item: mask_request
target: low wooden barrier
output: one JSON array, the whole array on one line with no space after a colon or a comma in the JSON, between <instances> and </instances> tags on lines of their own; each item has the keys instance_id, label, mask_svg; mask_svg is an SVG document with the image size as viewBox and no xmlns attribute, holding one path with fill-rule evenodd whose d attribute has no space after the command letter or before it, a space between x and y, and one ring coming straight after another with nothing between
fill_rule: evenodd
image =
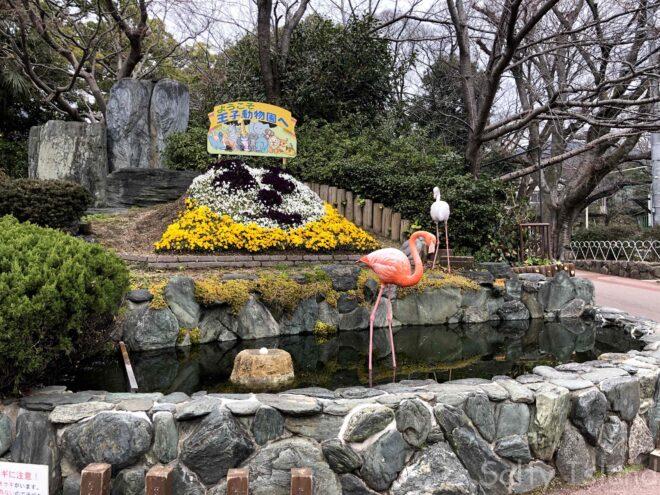
<instances>
[{"instance_id":1,"label":"low wooden barrier","mask_svg":"<svg viewBox=\"0 0 660 495\"><path fill-rule=\"evenodd\" d=\"M575 276L575 263L565 263L563 264L535 265L527 266L520 266L512 267L513 273L538 273L548 277L553 277L560 271L567 271L570 277Z\"/></svg>"},{"instance_id":2,"label":"low wooden barrier","mask_svg":"<svg viewBox=\"0 0 660 495\"><path fill-rule=\"evenodd\" d=\"M367 198L362 198L350 191L332 186L311 182L305 182L307 186L320 196L322 200L330 204L349 220L365 230L401 243L405 241L410 233L411 223L408 219L402 218L401 213L394 211L390 208Z\"/></svg>"},{"instance_id":3,"label":"low wooden barrier","mask_svg":"<svg viewBox=\"0 0 660 495\"><path fill-rule=\"evenodd\" d=\"M82 470L80 495L109 495L111 483L111 464L95 463L89 465ZM146 473L145 486L145 495L174 495L173 481L174 466L155 465ZM313 474L311 468L291 468L291 482L290 495L313 495ZM227 495L249 495L249 472L247 468L229 469L227 475Z\"/></svg>"}]
</instances>

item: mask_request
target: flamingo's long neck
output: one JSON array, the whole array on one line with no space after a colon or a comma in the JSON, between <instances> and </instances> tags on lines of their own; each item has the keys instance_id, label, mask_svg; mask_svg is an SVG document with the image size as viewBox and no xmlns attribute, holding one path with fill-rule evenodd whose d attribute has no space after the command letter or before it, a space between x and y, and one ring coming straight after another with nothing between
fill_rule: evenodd
<instances>
[{"instance_id":1,"label":"flamingo's long neck","mask_svg":"<svg viewBox=\"0 0 660 495\"><path fill-rule=\"evenodd\" d=\"M423 273L423 264L418 251L416 243L417 238L421 237L421 232L416 232L409 238L409 245L410 249L413 259L414 265L414 269L412 273L408 276L403 278L401 286L412 286L417 284L421 280Z\"/></svg>"}]
</instances>

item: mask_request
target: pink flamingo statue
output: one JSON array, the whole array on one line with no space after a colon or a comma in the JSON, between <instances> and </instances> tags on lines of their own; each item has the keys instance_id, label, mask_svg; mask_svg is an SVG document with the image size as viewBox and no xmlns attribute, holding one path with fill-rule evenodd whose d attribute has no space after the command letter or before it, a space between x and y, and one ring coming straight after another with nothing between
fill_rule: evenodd
<instances>
[{"instance_id":1,"label":"pink flamingo statue","mask_svg":"<svg viewBox=\"0 0 660 495\"><path fill-rule=\"evenodd\" d=\"M450 209L448 203L441 200L440 188L434 186L433 193L435 200L431 207L430 212L432 219L436 226L436 237L439 238L439 222L444 222L445 231L446 249L448 272L451 272L449 249L448 228L447 223L450 213ZM437 250L434 256L432 266L432 271L435 267L437 256L439 250Z\"/></svg>"},{"instance_id":2,"label":"pink flamingo statue","mask_svg":"<svg viewBox=\"0 0 660 495\"><path fill-rule=\"evenodd\" d=\"M386 248L377 250L359 259L357 263L362 263L375 272L380 282L380 288L370 318L369 354L368 363L369 371L372 370L373 336L373 329L375 317L384 289L388 285L387 302L387 319L392 356L393 368L396 368L396 359L392 327L392 317L391 290L392 286L407 287L416 285L423 276L423 263L417 250L416 241L419 237L423 238L428 248L429 255L435 251L437 240L430 232L418 231L412 234L409 240L409 244L414 263L413 271L408 257L400 250L393 248Z\"/></svg>"}]
</instances>

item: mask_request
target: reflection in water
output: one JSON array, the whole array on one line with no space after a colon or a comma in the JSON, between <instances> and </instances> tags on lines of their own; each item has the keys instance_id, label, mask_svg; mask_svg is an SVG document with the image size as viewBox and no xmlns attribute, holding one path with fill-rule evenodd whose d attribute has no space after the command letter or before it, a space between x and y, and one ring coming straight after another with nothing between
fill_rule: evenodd
<instances>
[{"instance_id":1,"label":"reflection in water","mask_svg":"<svg viewBox=\"0 0 660 495\"><path fill-rule=\"evenodd\" d=\"M439 381L471 377L491 378L496 375L516 376L530 371L535 365L588 360L605 351L624 351L637 346L634 340L622 342L621 334L610 335L609 330L581 320L550 322L535 320L497 325L493 323L462 325L398 328L395 337L399 365L393 377L386 331L376 331L374 337L374 370L371 378L366 367L368 332L341 332L330 338L321 340L312 335L285 336L260 340L211 344L190 348L130 354L141 392L158 391L166 393L177 391L192 393L199 390L228 392L238 390L228 381L236 354L245 348L276 347L288 351L292 357L296 374L295 387L318 386L330 388L416 378L433 378ZM119 358L93 361L54 381L67 385L72 390L88 389L118 391L126 391L124 371Z\"/></svg>"}]
</instances>

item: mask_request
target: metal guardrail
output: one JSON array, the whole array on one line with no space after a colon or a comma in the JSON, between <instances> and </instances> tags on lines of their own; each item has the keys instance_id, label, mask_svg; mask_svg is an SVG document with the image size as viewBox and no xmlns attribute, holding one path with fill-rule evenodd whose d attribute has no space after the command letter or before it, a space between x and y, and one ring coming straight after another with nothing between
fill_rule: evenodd
<instances>
[{"instance_id":1,"label":"metal guardrail","mask_svg":"<svg viewBox=\"0 0 660 495\"><path fill-rule=\"evenodd\" d=\"M565 255L567 260L573 261L582 260L599 260L656 262L660 262L660 240L637 241L627 240L615 240L611 241L572 241Z\"/></svg>"}]
</instances>

